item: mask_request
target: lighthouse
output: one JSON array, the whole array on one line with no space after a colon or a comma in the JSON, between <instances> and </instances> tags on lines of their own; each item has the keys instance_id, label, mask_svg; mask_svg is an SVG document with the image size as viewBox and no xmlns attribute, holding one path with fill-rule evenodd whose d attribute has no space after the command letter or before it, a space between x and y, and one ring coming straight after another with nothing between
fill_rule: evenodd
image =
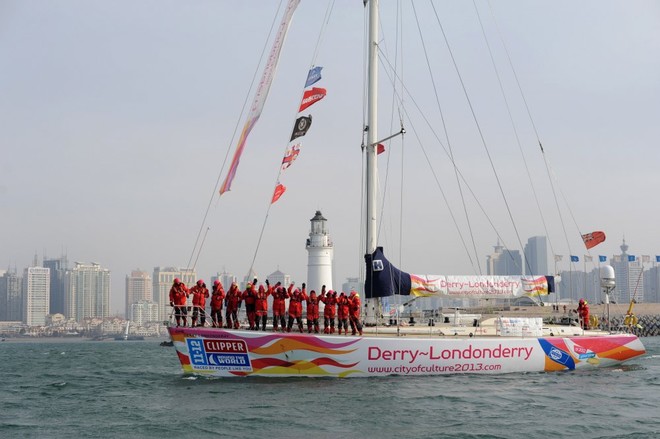
<instances>
[{"instance_id":1,"label":"lighthouse","mask_svg":"<svg viewBox=\"0 0 660 439\"><path fill-rule=\"evenodd\" d=\"M310 220L311 224L311 229L306 243L306 247L308 254L307 291L315 290L318 294L324 284L327 290L332 289L332 273L333 245L330 239L326 223L327 219L323 217L322 212L317 210L314 217Z\"/></svg>"}]
</instances>

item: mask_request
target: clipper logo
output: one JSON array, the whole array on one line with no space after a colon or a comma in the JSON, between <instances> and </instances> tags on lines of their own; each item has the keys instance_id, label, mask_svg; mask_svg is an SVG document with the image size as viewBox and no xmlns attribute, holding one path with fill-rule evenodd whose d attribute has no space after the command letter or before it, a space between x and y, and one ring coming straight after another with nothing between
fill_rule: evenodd
<instances>
[{"instance_id":1,"label":"clipper logo","mask_svg":"<svg viewBox=\"0 0 660 439\"><path fill-rule=\"evenodd\" d=\"M186 340L189 351L190 362L194 369L201 370L219 370L249 372L253 370L250 361L246 342L244 340L230 339L202 339L190 338Z\"/></svg>"}]
</instances>

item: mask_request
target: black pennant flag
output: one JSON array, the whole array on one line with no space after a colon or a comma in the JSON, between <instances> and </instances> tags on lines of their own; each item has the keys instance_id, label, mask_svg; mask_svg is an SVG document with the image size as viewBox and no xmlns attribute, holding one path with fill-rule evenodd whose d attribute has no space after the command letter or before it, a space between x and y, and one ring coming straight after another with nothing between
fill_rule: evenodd
<instances>
[{"instance_id":1,"label":"black pennant flag","mask_svg":"<svg viewBox=\"0 0 660 439\"><path fill-rule=\"evenodd\" d=\"M296 120L294 128L291 137L291 141L299 137L304 136L309 129L312 123L312 116L311 115L305 116L300 117Z\"/></svg>"}]
</instances>

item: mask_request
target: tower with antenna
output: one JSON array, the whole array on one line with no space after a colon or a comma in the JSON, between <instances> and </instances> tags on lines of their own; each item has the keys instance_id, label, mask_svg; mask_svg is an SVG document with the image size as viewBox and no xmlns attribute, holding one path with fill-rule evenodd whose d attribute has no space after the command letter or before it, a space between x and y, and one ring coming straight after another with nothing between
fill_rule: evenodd
<instances>
[{"instance_id":1,"label":"tower with antenna","mask_svg":"<svg viewBox=\"0 0 660 439\"><path fill-rule=\"evenodd\" d=\"M327 219L323 217L321 211L317 210L314 217L310 220L311 224L311 229L306 244L306 248L308 252L307 291L315 290L317 293L321 291L321 287L325 285L327 290L332 289L332 278L333 244L330 239L329 232L327 226Z\"/></svg>"}]
</instances>

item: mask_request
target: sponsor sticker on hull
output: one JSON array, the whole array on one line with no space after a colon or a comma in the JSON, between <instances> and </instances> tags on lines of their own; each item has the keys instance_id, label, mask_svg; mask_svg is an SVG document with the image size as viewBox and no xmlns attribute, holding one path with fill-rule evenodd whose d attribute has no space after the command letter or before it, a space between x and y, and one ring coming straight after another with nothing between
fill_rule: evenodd
<instances>
[{"instance_id":1,"label":"sponsor sticker on hull","mask_svg":"<svg viewBox=\"0 0 660 439\"><path fill-rule=\"evenodd\" d=\"M249 357L247 345L244 340L234 339L211 339L187 338L186 340L189 352L190 363L194 370L215 370L247 372L251 372L252 368Z\"/></svg>"}]
</instances>

